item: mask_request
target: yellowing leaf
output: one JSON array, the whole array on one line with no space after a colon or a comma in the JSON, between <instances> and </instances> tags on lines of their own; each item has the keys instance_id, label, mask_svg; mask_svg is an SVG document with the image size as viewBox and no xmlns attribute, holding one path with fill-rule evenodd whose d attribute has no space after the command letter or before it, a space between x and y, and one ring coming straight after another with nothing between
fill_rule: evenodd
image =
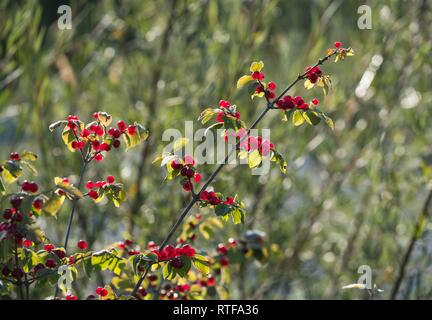
<instances>
[{"instance_id":1,"label":"yellowing leaf","mask_svg":"<svg viewBox=\"0 0 432 320\"><path fill-rule=\"evenodd\" d=\"M183 137L176 140L173 145L173 150L174 152L179 150L183 148L189 141L189 139Z\"/></svg>"},{"instance_id":2,"label":"yellowing leaf","mask_svg":"<svg viewBox=\"0 0 432 320\"><path fill-rule=\"evenodd\" d=\"M330 127L333 132L334 130L334 125L333 121L330 117L326 117L325 120L326 124Z\"/></svg>"},{"instance_id":3,"label":"yellowing leaf","mask_svg":"<svg viewBox=\"0 0 432 320\"><path fill-rule=\"evenodd\" d=\"M237 82L237 88L241 88L246 84L251 81L253 81L252 77L249 75L245 75L241 77L240 77Z\"/></svg>"},{"instance_id":4,"label":"yellowing leaf","mask_svg":"<svg viewBox=\"0 0 432 320\"><path fill-rule=\"evenodd\" d=\"M347 56L354 56L354 50L351 48L349 48L346 53Z\"/></svg>"},{"instance_id":5,"label":"yellowing leaf","mask_svg":"<svg viewBox=\"0 0 432 320\"><path fill-rule=\"evenodd\" d=\"M303 116L301 111L299 110L295 110L292 117L292 121L295 126L299 126L303 124L305 120L305 118Z\"/></svg>"},{"instance_id":6,"label":"yellowing leaf","mask_svg":"<svg viewBox=\"0 0 432 320\"><path fill-rule=\"evenodd\" d=\"M250 71L253 72L257 72L261 71L264 67L264 65L263 61L256 61L252 62L252 63L250 67Z\"/></svg>"},{"instance_id":7,"label":"yellowing leaf","mask_svg":"<svg viewBox=\"0 0 432 320\"><path fill-rule=\"evenodd\" d=\"M315 85L311 82L310 81L308 78L306 81L305 79L304 86L307 90L308 90L313 88L314 86Z\"/></svg>"},{"instance_id":8,"label":"yellowing leaf","mask_svg":"<svg viewBox=\"0 0 432 320\"><path fill-rule=\"evenodd\" d=\"M254 99L254 97L258 97L260 98L264 97L264 92L255 92L251 95L251 99Z\"/></svg>"},{"instance_id":9,"label":"yellowing leaf","mask_svg":"<svg viewBox=\"0 0 432 320\"><path fill-rule=\"evenodd\" d=\"M62 178L56 177L55 177L54 181L57 186L65 191L70 194L78 198L81 198L83 195L80 190L75 187L70 183L68 182L64 182Z\"/></svg>"},{"instance_id":10,"label":"yellowing leaf","mask_svg":"<svg viewBox=\"0 0 432 320\"><path fill-rule=\"evenodd\" d=\"M56 217L56 215L58 211L64 203L65 197L64 195L59 195L56 193L54 193L52 197L45 202L43 206L43 211L47 213L52 216Z\"/></svg>"},{"instance_id":11,"label":"yellowing leaf","mask_svg":"<svg viewBox=\"0 0 432 320\"><path fill-rule=\"evenodd\" d=\"M111 115L105 112L99 112L98 115L98 119L101 123L102 125L107 126L111 123L112 119Z\"/></svg>"},{"instance_id":12,"label":"yellowing leaf","mask_svg":"<svg viewBox=\"0 0 432 320\"><path fill-rule=\"evenodd\" d=\"M28 151L23 151L21 154L21 159L24 160L31 161L35 161L37 159L37 155L35 153Z\"/></svg>"},{"instance_id":13,"label":"yellowing leaf","mask_svg":"<svg viewBox=\"0 0 432 320\"><path fill-rule=\"evenodd\" d=\"M248 161L249 168L254 168L258 166L261 162L262 161L262 157L259 152L258 150L254 150L249 154Z\"/></svg>"}]
</instances>

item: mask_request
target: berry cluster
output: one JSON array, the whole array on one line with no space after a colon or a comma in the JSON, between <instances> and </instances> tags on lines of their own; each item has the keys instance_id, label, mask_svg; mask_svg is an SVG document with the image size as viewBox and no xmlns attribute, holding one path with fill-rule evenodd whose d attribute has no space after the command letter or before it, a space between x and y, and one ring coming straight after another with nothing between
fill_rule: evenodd
<instances>
[{"instance_id":1,"label":"berry cluster","mask_svg":"<svg viewBox=\"0 0 432 320\"><path fill-rule=\"evenodd\" d=\"M308 66L305 71L306 73L306 77L311 83L315 84L322 75L322 72L319 66L314 67L310 66Z\"/></svg>"},{"instance_id":2,"label":"berry cluster","mask_svg":"<svg viewBox=\"0 0 432 320\"><path fill-rule=\"evenodd\" d=\"M160 250L156 249L152 251L157 255L159 261L171 261L172 265L177 268L181 268L183 266L179 263L183 263L180 259L176 259L181 256L185 256L191 258L195 255L196 251L193 247L187 244L186 244L179 247L175 247L171 245L169 245L164 248Z\"/></svg>"},{"instance_id":3,"label":"berry cluster","mask_svg":"<svg viewBox=\"0 0 432 320\"><path fill-rule=\"evenodd\" d=\"M228 101L224 100L220 100L218 104L219 108L217 112L217 117L216 119L218 123L224 123L225 119L225 118L229 118L237 120L240 120L241 115L240 114L236 109L236 105L231 105Z\"/></svg>"},{"instance_id":4,"label":"berry cluster","mask_svg":"<svg viewBox=\"0 0 432 320\"><path fill-rule=\"evenodd\" d=\"M265 83L258 82L255 92L253 96L257 96L260 97L264 95L267 99L271 100L275 98L276 96L274 91L276 88L276 84L273 82L269 82L267 85L267 89Z\"/></svg>"},{"instance_id":5,"label":"berry cluster","mask_svg":"<svg viewBox=\"0 0 432 320\"><path fill-rule=\"evenodd\" d=\"M25 179L21 185L21 187L24 192L35 193L37 192L39 188L37 183L33 181L30 182L26 180Z\"/></svg>"},{"instance_id":6,"label":"berry cluster","mask_svg":"<svg viewBox=\"0 0 432 320\"><path fill-rule=\"evenodd\" d=\"M240 148L248 152L255 151L253 150L258 150L261 156L267 156L269 155L271 150L274 150L274 144L269 141L268 139L264 139L260 136L248 136L247 138L240 142Z\"/></svg>"},{"instance_id":7,"label":"berry cluster","mask_svg":"<svg viewBox=\"0 0 432 320\"><path fill-rule=\"evenodd\" d=\"M102 189L110 185L114 184L115 180L114 176L110 175L106 178L106 181L100 181L94 182L90 180L86 182L86 188L89 190L87 194L89 197L95 200L99 198ZM94 190L97 189L99 190Z\"/></svg>"},{"instance_id":8,"label":"berry cluster","mask_svg":"<svg viewBox=\"0 0 432 320\"><path fill-rule=\"evenodd\" d=\"M205 190L200 193L200 197L201 205L205 204L216 205L223 203L224 204L231 205L235 205L236 203L234 197L227 196L225 200L224 201L222 195L213 191L209 191Z\"/></svg>"},{"instance_id":9,"label":"berry cluster","mask_svg":"<svg viewBox=\"0 0 432 320\"><path fill-rule=\"evenodd\" d=\"M182 186L185 191L189 192L193 190L193 186L192 181L195 183L199 183L201 181L202 177L200 173L198 173L195 167L195 161L192 156L186 154L183 160L175 159L170 162L170 166L175 174L179 174L185 178L182 181Z\"/></svg>"},{"instance_id":10,"label":"berry cluster","mask_svg":"<svg viewBox=\"0 0 432 320\"><path fill-rule=\"evenodd\" d=\"M310 105L304 101L304 100L301 96L291 97L290 95L286 95L281 99L276 102L276 106L281 109L286 110L284 111L295 109L305 110L309 109ZM312 104L317 105L318 105L318 101L315 97L312 101Z\"/></svg>"}]
</instances>

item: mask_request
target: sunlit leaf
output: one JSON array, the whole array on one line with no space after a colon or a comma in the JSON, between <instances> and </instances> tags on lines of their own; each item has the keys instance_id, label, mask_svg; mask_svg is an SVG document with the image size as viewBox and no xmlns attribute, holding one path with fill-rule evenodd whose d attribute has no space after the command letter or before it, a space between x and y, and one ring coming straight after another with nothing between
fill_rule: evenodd
<instances>
[{"instance_id":1,"label":"sunlit leaf","mask_svg":"<svg viewBox=\"0 0 432 320\"><path fill-rule=\"evenodd\" d=\"M258 150L253 150L255 151L250 152L248 156L248 162L249 168L254 168L258 166L261 162L262 161L262 157L259 152Z\"/></svg>"},{"instance_id":2,"label":"sunlit leaf","mask_svg":"<svg viewBox=\"0 0 432 320\"><path fill-rule=\"evenodd\" d=\"M305 120L305 118L303 116L301 111L300 110L296 110L295 112L294 110L292 117L292 121L295 126L299 126L303 124Z\"/></svg>"},{"instance_id":3,"label":"sunlit leaf","mask_svg":"<svg viewBox=\"0 0 432 320\"><path fill-rule=\"evenodd\" d=\"M253 81L253 78L249 75L245 75L241 77L240 77L237 82L237 88L242 88L243 86L251 81Z\"/></svg>"}]
</instances>

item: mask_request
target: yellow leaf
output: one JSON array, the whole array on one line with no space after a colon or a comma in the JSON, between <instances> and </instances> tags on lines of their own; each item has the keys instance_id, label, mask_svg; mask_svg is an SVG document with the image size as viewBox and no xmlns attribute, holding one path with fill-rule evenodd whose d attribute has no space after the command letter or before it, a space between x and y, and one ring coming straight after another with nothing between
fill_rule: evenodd
<instances>
[{"instance_id":1,"label":"yellow leaf","mask_svg":"<svg viewBox=\"0 0 432 320\"><path fill-rule=\"evenodd\" d=\"M304 87L308 90L314 87L314 84L311 82L310 81L308 78L304 83Z\"/></svg>"},{"instance_id":2,"label":"yellow leaf","mask_svg":"<svg viewBox=\"0 0 432 320\"><path fill-rule=\"evenodd\" d=\"M259 92L255 92L251 95L251 99L254 99L254 97L258 97L260 98L264 97L264 92L261 92L257 93Z\"/></svg>"},{"instance_id":3,"label":"yellow leaf","mask_svg":"<svg viewBox=\"0 0 432 320\"><path fill-rule=\"evenodd\" d=\"M326 124L330 127L333 132L334 130L334 125L333 121L330 117L326 117L325 120Z\"/></svg>"},{"instance_id":4,"label":"yellow leaf","mask_svg":"<svg viewBox=\"0 0 432 320\"><path fill-rule=\"evenodd\" d=\"M292 121L295 126L299 126L304 123L305 119L303 116L301 111L299 110L295 110L292 117Z\"/></svg>"},{"instance_id":5,"label":"yellow leaf","mask_svg":"<svg viewBox=\"0 0 432 320\"><path fill-rule=\"evenodd\" d=\"M346 53L347 56L354 56L354 50L351 48L349 48Z\"/></svg>"},{"instance_id":6,"label":"yellow leaf","mask_svg":"<svg viewBox=\"0 0 432 320\"><path fill-rule=\"evenodd\" d=\"M260 164L262 160L262 156L260 154L258 150L254 150L249 154L248 163L248 164L250 168L254 168L258 166Z\"/></svg>"},{"instance_id":7,"label":"yellow leaf","mask_svg":"<svg viewBox=\"0 0 432 320\"><path fill-rule=\"evenodd\" d=\"M264 67L264 65L263 61L256 61L252 62L252 63L250 67L250 71L253 72L257 72L261 71Z\"/></svg>"},{"instance_id":8,"label":"yellow leaf","mask_svg":"<svg viewBox=\"0 0 432 320\"><path fill-rule=\"evenodd\" d=\"M249 82L253 80L251 76L249 75L246 75L242 76L242 77L238 79L237 84L237 88L241 88L242 87Z\"/></svg>"}]
</instances>

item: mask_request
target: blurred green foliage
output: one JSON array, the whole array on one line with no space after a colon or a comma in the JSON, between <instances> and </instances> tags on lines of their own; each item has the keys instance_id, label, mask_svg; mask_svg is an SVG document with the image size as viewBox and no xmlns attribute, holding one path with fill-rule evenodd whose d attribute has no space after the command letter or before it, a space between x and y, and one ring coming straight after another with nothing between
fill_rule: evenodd
<instances>
[{"instance_id":1,"label":"blurred green foliage","mask_svg":"<svg viewBox=\"0 0 432 320\"><path fill-rule=\"evenodd\" d=\"M245 122L250 123L264 105L262 100L251 101L247 92L235 89L235 82L255 58L266 62L265 75L278 84L279 89L293 80L308 65L315 63L336 40L354 48L357 56L339 64L327 63L322 69L332 75L334 88L325 99L318 88L307 92L300 84L291 93L311 98L317 95L323 109L336 121L334 134L325 125L294 127L291 123L280 122L278 113L271 113L262 123L261 128L271 128L271 139L288 161L288 173L284 177L275 165L267 176L251 176L246 166L224 168L214 185L218 190L239 194L245 202L247 213L245 226L228 226L209 240L200 242L201 246L211 248L231 237L240 237L247 229L257 229L265 232L274 249L266 263L244 266L232 271L231 298L295 299L312 298L362 298L361 292L340 289L344 285L357 282L359 265L371 265L374 283L385 290L379 297L389 298L401 260L430 186L432 132L430 128L432 95L431 40L432 11L427 1L352 1L332 0L300 1L251 0L124 1L0 1L0 157L5 160L10 152L26 149L39 153L38 178L44 189L52 186L54 176L69 176L76 179L80 169L76 154L69 153L56 135L49 133L48 124L74 113L84 119L97 110L108 111L115 118L141 122L152 131L149 143L129 153L113 155L101 165L91 167L88 179L114 174L126 185L127 200L120 208L81 204L72 232L73 242L83 237L95 250L127 236L144 245L149 240L160 242L188 199L175 182L162 184L164 170L150 163L165 145L161 141L162 132L168 128L184 129L184 120L196 120L201 110L223 99L236 102ZM432 246L431 224L428 220L408 265L399 298L428 298L432 296L431 260ZM42 220L48 236L54 243L61 243L69 213L65 206L56 221L51 218ZM73 17L73 30L59 30L57 9L60 4L71 4ZM372 8L372 30L361 30L357 28L358 7L365 4ZM90 285L82 278L75 286L83 288ZM106 283L103 275L92 282Z\"/></svg>"}]
</instances>

